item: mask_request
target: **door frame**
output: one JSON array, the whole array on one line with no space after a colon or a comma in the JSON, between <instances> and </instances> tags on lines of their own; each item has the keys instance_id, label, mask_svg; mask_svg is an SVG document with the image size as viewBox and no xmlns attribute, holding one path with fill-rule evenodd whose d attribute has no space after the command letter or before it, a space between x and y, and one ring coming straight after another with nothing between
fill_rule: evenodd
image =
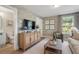
<instances>
[{"instance_id":1,"label":"door frame","mask_svg":"<svg viewBox=\"0 0 79 59\"><path fill-rule=\"evenodd\" d=\"M17 9L11 6L7 5L2 5L4 6L0 6L1 7L8 9L12 11L13 11L14 17L14 48L16 51L19 47L18 46L18 20Z\"/></svg>"}]
</instances>

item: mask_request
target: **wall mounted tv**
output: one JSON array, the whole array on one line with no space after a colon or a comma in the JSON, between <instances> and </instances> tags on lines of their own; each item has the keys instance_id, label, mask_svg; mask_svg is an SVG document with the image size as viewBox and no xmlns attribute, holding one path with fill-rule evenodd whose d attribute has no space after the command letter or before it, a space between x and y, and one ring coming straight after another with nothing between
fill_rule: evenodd
<instances>
[{"instance_id":1,"label":"wall mounted tv","mask_svg":"<svg viewBox=\"0 0 79 59\"><path fill-rule=\"evenodd\" d=\"M25 19L23 21L23 29L26 30L31 30L35 29L35 21L32 21Z\"/></svg>"}]
</instances>

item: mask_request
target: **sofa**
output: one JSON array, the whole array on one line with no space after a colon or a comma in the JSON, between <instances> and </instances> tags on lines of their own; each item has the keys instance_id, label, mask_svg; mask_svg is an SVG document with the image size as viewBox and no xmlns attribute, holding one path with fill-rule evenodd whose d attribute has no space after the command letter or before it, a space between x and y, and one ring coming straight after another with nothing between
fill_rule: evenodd
<instances>
[{"instance_id":1,"label":"sofa","mask_svg":"<svg viewBox=\"0 0 79 59\"><path fill-rule=\"evenodd\" d=\"M72 53L75 54L79 54L79 32L77 32L73 33L73 37L72 35L69 39L68 37L69 46L71 50Z\"/></svg>"},{"instance_id":2,"label":"sofa","mask_svg":"<svg viewBox=\"0 0 79 59\"><path fill-rule=\"evenodd\" d=\"M75 54L79 54L79 40L76 40L72 38L70 38L68 39L69 43L69 46L71 50L72 53Z\"/></svg>"}]
</instances>

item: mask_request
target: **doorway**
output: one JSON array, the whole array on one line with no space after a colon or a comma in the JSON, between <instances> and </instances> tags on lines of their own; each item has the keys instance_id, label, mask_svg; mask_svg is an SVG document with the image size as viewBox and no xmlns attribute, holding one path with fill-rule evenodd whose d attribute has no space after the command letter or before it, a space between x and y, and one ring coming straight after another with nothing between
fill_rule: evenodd
<instances>
[{"instance_id":1,"label":"doorway","mask_svg":"<svg viewBox=\"0 0 79 59\"><path fill-rule=\"evenodd\" d=\"M12 53L13 51L15 51L15 48L16 46L15 45L16 45L16 42L15 41L16 39L15 39L17 36L15 37L15 33L16 33L16 27L17 25L16 25L16 17L15 16L16 16L15 13L11 8L8 8L4 6L0 6L0 53ZM15 25L16 25L16 26ZM16 35L17 35L17 34Z\"/></svg>"}]
</instances>

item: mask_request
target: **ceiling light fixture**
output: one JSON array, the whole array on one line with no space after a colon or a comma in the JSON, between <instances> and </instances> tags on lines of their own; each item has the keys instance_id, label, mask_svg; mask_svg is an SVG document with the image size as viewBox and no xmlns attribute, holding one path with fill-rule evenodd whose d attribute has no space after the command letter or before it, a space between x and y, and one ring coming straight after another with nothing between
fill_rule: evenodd
<instances>
[{"instance_id":1,"label":"ceiling light fixture","mask_svg":"<svg viewBox=\"0 0 79 59\"><path fill-rule=\"evenodd\" d=\"M55 9L56 8L60 7L60 5L54 5Z\"/></svg>"},{"instance_id":2,"label":"ceiling light fixture","mask_svg":"<svg viewBox=\"0 0 79 59\"><path fill-rule=\"evenodd\" d=\"M54 9L57 8L61 7L59 6L61 5L51 5L50 7Z\"/></svg>"}]
</instances>

